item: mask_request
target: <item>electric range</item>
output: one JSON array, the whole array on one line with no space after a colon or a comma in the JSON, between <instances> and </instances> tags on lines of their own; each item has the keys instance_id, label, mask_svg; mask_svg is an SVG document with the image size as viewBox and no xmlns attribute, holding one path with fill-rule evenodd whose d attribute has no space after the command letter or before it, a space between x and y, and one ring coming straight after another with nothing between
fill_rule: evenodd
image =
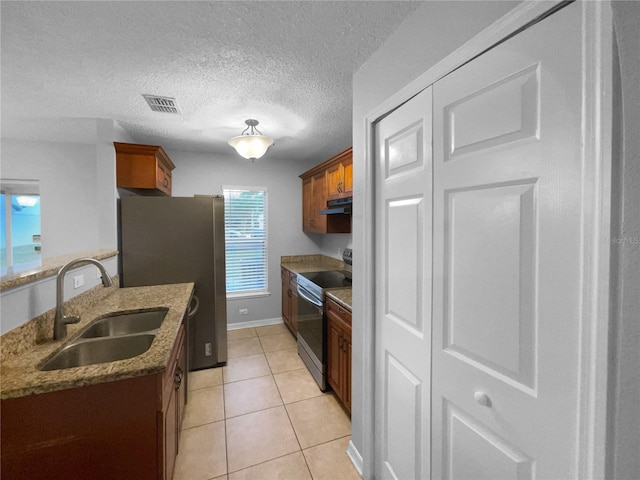
<instances>
[{"instance_id":1,"label":"electric range","mask_svg":"<svg viewBox=\"0 0 640 480\"><path fill-rule=\"evenodd\" d=\"M326 366L327 322L324 313L324 294L327 289L351 286L351 249L346 249L343 253L343 258L345 265L345 270L335 270L299 273L297 277L298 291L298 320L297 333L298 353L323 392L327 389L326 374Z\"/></svg>"}]
</instances>

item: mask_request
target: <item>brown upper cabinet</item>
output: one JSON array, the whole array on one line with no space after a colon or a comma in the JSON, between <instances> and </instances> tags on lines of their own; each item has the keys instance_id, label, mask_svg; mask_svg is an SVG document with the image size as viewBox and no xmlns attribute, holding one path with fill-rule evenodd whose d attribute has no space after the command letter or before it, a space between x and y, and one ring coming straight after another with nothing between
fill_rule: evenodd
<instances>
[{"instance_id":1,"label":"brown upper cabinet","mask_svg":"<svg viewBox=\"0 0 640 480\"><path fill-rule=\"evenodd\" d=\"M352 146L331 158L300 175L302 182L303 226L303 231L313 233L351 233L351 215L341 214L326 215L318 213L327 207L327 201L343 198L351 197L353 189Z\"/></svg>"},{"instance_id":2,"label":"brown upper cabinet","mask_svg":"<svg viewBox=\"0 0 640 480\"><path fill-rule=\"evenodd\" d=\"M117 187L127 189L143 195L166 195L171 196L172 182L172 170L176 167L161 146L133 144L114 142L116 153L116 179Z\"/></svg>"},{"instance_id":3,"label":"brown upper cabinet","mask_svg":"<svg viewBox=\"0 0 640 480\"><path fill-rule=\"evenodd\" d=\"M327 199L330 200L342 198L351 197L353 192L353 170L352 147L342 152L331 159L331 164L326 169Z\"/></svg>"}]
</instances>

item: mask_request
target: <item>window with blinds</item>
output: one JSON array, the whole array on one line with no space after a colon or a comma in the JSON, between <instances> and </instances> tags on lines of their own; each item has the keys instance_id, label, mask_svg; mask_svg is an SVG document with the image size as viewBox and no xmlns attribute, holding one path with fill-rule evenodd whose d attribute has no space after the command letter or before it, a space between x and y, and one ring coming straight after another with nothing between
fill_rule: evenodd
<instances>
[{"instance_id":1,"label":"window with blinds","mask_svg":"<svg viewBox=\"0 0 640 480\"><path fill-rule=\"evenodd\" d=\"M223 187L223 193L225 201L225 240L226 262L226 287L228 296L236 296L267 293L267 191L265 187Z\"/></svg>"}]
</instances>

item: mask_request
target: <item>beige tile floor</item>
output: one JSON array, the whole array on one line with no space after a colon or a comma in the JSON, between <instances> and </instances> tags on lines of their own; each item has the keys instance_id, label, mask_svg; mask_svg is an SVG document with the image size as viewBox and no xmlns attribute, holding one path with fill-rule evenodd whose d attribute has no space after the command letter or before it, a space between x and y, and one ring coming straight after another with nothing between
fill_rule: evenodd
<instances>
[{"instance_id":1,"label":"beige tile floor","mask_svg":"<svg viewBox=\"0 0 640 480\"><path fill-rule=\"evenodd\" d=\"M356 480L360 478L346 455L351 426L349 418L332 393L322 393L298 356L295 340L283 324L270 326L230 331L228 337L229 359L226 367L193 372L189 376L189 397L173 480Z\"/></svg>"}]
</instances>

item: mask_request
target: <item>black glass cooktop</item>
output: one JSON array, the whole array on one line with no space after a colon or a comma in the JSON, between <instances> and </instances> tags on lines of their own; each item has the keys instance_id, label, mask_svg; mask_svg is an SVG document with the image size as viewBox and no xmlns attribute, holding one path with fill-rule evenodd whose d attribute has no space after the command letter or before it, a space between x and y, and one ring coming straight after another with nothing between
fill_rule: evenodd
<instances>
[{"instance_id":1,"label":"black glass cooktop","mask_svg":"<svg viewBox=\"0 0 640 480\"><path fill-rule=\"evenodd\" d=\"M323 289L330 288L334 288L351 286L351 280L346 278L343 271L335 270L330 271L308 272L300 274L311 282Z\"/></svg>"}]
</instances>

